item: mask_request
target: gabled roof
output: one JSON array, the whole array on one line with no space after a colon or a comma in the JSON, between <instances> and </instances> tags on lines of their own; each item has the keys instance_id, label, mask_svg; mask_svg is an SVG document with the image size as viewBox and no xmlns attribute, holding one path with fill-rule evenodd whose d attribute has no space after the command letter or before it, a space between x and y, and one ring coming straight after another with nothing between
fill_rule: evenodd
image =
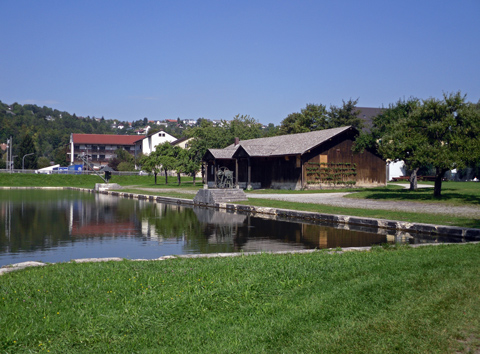
<instances>
[{"instance_id":1,"label":"gabled roof","mask_svg":"<svg viewBox=\"0 0 480 354\"><path fill-rule=\"evenodd\" d=\"M355 130L355 128L349 126L343 127L302 133L279 136L240 141L239 144L246 153L250 156L262 157L290 155L301 155L334 137L349 130ZM232 144L223 150L232 150L232 156L237 148Z\"/></svg>"},{"instance_id":2,"label":"gabled roof","mask_svg":"<svg viewBox=\"0 0 480 354\"><path fill-rule=\"evenodd\" d=\"M221 159L233 159L233 155L237 149L240 145L238 145L230 150L229 147L228 147L224 149L208 149L203 158L204 160Z\"/></svg>"},{"instance_id":3,"label":"gabled roof","mask_svg":"<svg viewBox=\"0 0 480 354\"><path fill-rule=\"evenodd\" d=\"M143 138L136 135L120 135L98 134L82 134L72 133L72 139L75 144L88 144L111 145L134 145L136 141Z\"/></svg>"},{"instance_id":4,"label":"gabled roof","mask_svg":"<svg viewBox=\"0 0 480 354\"><path fill-rule=\"evenodd\" d=\"M174 141L170 142L171 145L174 146L179 144L187 140L194 139L191 137L184 137L180 138Z\"/></svg>"},{"instance_id":5,"label":"gabled roof","mask_svg":"<svg viewBox=\"0 0 480 354\"><path fill-rule=\"evenodd\" d=\"M281 156L288 155L301 155L338 135L348 131L358 132L355 128L349 126L343 127L302 133L254 139L240 141L238 145L233 144L223 149L208 149L203 159L205 160L216 159L229 159L236 158L240 152L245 152L248 156L255 157Z\"/></svg>"},{"instance_id":6,"label":"gabled roof","mask_svg":"<svg viewBox=\"0 0 480 354\"><path fill-rule=\"evenodd\" d=\"M142 139L147 138L153 135L162 133L173 138L175 138L175 137L167 133L162 129L157 131L156 131L149 134L144 137L140 138Z\"/></svg>"}]
</instances>

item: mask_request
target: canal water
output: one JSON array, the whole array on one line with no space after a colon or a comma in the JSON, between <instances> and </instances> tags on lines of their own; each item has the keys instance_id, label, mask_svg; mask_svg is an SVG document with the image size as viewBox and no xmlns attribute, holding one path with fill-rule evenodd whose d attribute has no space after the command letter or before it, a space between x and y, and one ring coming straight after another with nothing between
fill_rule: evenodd
<instances>
[{"instance_id":1,"label":"canal water","mask_svg":"<svg viewBox=\"0 0 480 354\"><path fill-rule=\"evenodd\" d=\"M55 191L33 190L0 190L0 266L26 261L63 262L80 258L103 257L120 257L130 259L154 259L162 256L186 254L264 251L279 251L366 246L389 243L461 242L463 240L402 233L394 233L384 230L342 225L334 225L274 219L259 215L240 214L206 208L180 206L99 194L62 190Z\"/></svg>"}]
</instances>

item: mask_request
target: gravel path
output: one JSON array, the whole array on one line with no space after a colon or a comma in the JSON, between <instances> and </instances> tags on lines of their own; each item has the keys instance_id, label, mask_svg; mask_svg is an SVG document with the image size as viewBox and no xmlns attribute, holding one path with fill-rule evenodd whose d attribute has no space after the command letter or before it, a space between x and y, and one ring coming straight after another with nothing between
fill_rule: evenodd
<instances>
[{"instance_id":1,"label":"gravel path","mask_svg":"<svg viewBox=\"0 0 480 354\"><path fill-rule=\"evenodd\" d=\"M343 196L353 193L314 193L310 194L247 194L248 198L258 198L298 202L320 204L351 208L372 209L378 209L419 213L440 214L461 217L480 217L480 207L470 206L448 206L443 204L437 203L405 202L379 201L363 199L347 198ZM430 188L433 186L427 185L418 185L418 188ZM406 189L410 187L404 184L398 184Z\"/></svg>"}]
</instances>

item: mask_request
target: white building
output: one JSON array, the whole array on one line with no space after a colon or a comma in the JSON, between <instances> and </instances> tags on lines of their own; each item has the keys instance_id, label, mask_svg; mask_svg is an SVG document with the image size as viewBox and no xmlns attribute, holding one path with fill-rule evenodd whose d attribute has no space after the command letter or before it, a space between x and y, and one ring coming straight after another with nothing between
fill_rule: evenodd
<instances>
[{"instance_id":1,"label":"white building","mask_svg":"<svg viewBox=\"0 0 480 354\"><path fill-rule=\"evenodd\" d=\"M387 179L388 181L392 181L394 177L395 178L402 177L407 175L406 167L405 166L404 161L399 161L395 162L391 161L387 161Z\"/></svg>"},{"instance_id":2,"label":"white building","mask_svg":"<svg viewBox=\"0 0 480 354\"><path fill-rule=\"evenodd\" d=\"M137 147L144 155L148 155L155 150L156 146L166 142L172 142L178 139L163 131L158 131L158 132L151 134L136 142Z\"/></svg>"}]
</instances>

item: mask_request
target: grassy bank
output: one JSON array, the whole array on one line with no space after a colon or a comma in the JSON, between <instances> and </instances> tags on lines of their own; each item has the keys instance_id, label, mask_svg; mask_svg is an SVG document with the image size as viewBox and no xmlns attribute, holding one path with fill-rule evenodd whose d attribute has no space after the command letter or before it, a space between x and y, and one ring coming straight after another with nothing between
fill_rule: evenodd
<instances>
[{"instance_id":1,"label":"grassy bank","mask_svg":"<svg viewBox=\"0 0 480 354\"><path fill-rule=\"evenodd\" d=\"M47 351L60 353L103 352L294 353L426 353L467 352L468 348L478 348L480 335L480 244L447 246L432 246L417 248L376 248L369 252L347 252L343 254L331 254L321 251L310 254L241 256L232 258L192 259L135 262L131 261L83 264L60 264L10 273L0 277L0 351L20 353Z\"/></svg>"},{"instance_id":2,"label":"grassy bank","mask_svg":"<svg viewBox=\"0 0 480 354\"><path fill-rule=\"evenodd\" d=\"M50 175L42 174L21 174L17 173L13 174L5 173L0 173L0 186L5 187L67 187L94 188L96 183L104 183L98 176L90 175L70 175L54 174Z\"/></svg>"}]
</instances>

